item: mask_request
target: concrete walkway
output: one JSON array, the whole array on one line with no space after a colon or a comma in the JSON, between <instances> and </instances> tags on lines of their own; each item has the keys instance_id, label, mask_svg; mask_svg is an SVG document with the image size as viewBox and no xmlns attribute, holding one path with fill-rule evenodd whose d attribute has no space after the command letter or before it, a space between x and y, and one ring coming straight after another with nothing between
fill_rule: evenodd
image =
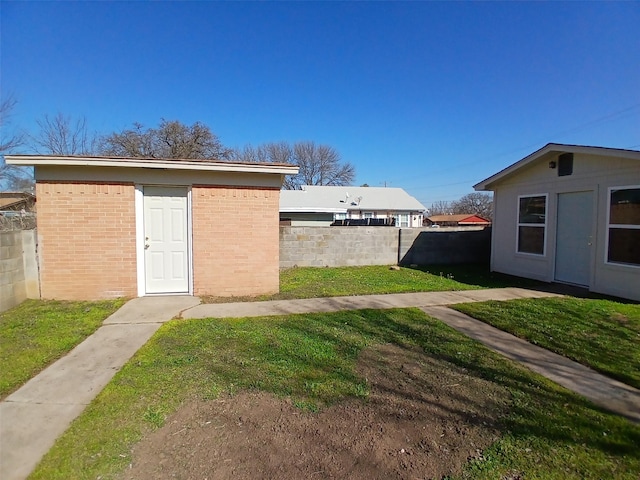
<instances>
[{"instance_id":1,"label":"concrete walkway","mask_svg":"<svg viewBox=\"0 0 640 480\"><path fill-rule=\"evenodd\" d=\"M183 312L183 318L210 318L243 317L311 313L371 308L378 309L419 307L428 314L443 321L453 328L481 342L491 349L522 364L528 368L585 397L596 404L640 424L640 391L634 388L600 374L578 363L556 354L446 307L452 304L492 300L511 300L521 298L538 298L562 295L519 288L505 288L466 291L429 292L345 297L319 298L298 300L216 304L203 304Z\"/></svg>"},{"instance_id":2,"label":"concrete walkway","mask_svg":"<svg viewBox=\"0 0 640 480\"><path fill-rule=\"evenodd\" d=\"M0 480L20 480L26 478L55 441L105 386L115 374L156 331L161 324L180 314L184 310L201 303L197 297L140 297L129 302L107 319L101 327L67 355L48 367L0 403Z\"/></svg>"},{"instance_id":3,"label":"concrete walkway","mask_svg":"<svg viewBox=\"0 0 640 480\"><path fill-rule=\"evenodd\" d=\"M333 311L370 308L379 309L417 307L505 355L600 404L633 420L640 421L640 391L606 378L578 364L546 351L445 307L452 304L479 301L550 297L558 294L515 288L467 291L395 294L244 303L209 304L201 305L198 298L180 296L144 297L131 300L106 320L103 326L66 356L50 366L0 403L0 480L21 480L27 477L56 440L129 359L157 330L161 324L177 316L184 318L200 318L245 317Z\"/></svg>"},{"instance_id":4,"label":"concrete walkway","mask_svg":"<svg viewBox=\"0 0 640 480\"><path fill-rule=\"evenodd\" d=\"M585 366L523 340L464 314L443 306L420 307L427 314L444 322L453 328L482 343L489 348L515 361L561 385L585 397L594 403L627 418L636 423L640 423L640 390L604 376Z\"/></svg>"},{"instance_id":5,"label":"concrete walkway","mask_svg":"<svg viewBox=\"0 0 640 480\"><path fill-rule=\"evenodd\" d=\"M557 294L519 288L502 288L479 290L410 293L319 298L296 300L288 300L236 303L202 304L183 313L183 318L208 318L243 317L296 314L318 312L330 312L359 309L381 309L444 305L491 300L509 300L521 298L537 298L555 296L561 296Z\"/></svg>"}]
</instances>

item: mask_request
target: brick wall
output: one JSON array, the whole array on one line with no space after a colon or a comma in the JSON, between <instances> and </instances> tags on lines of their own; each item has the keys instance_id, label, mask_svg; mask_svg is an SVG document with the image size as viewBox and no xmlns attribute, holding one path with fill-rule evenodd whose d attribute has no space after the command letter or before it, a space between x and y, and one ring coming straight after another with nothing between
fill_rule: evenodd
<instances>
[{"instance_id":1,"label":"brick wall","mask_svg":"<svg viewBox=\"0 0 640 480\"><path fill-rule=\"evenodd\" d=\"M37 182L36 189L38 204L38 232L42 297L73 300L80 299L95 299L137 295L136 264L136 246L134 184L117 184L61 182Z\"/></svg>"},{"instance_id":2,"label":"brick wall","mask_svg":"<svg viewBox=\"0 0 640 480\"><path fill-rule=\"evenodd\" d=\"M236 296L275 293L279 288L279 190L268 188L213 186L193 185L192 191L193 247L194 269L194 295Z\"/></svg>"}]
</instances>

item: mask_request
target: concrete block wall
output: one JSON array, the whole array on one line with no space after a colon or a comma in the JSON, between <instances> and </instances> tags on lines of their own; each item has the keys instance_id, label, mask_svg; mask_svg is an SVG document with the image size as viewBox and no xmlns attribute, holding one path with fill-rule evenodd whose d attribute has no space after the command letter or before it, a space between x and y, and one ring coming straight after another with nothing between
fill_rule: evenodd
<instances>
[{"instance_id":1,"label":"concrete block wall","mask_svg":"<svg viewBox=\"0 0 640 480\"><path fill-rule=\"evenodd\" d=\"M399 229L392 227L305 227L283 226L280 230L280 268L290 268L294 266L313 266L322 267L376 265L389 265L396 264L398 260L398 247Z\"/></svg>"},{"instance_id":2,"label":"concrete block wall","mask_svg":"<svg viewBox=\"0 0 640 480\"><path fill-rule=\"evenodd\" d=\"M18 305L27 298L39 298L39 283L36 250L36 230L31 230L0 232L0 312Z\"/></svg>"},{"instance_id":3,"label":"concrete block wall","mask_svg":"<svg viewBox=\"0 0 640 480\"><path fill-rule=\"evenodd\" d=\"M459 227L455 228L402 229L400 233L399 250L399 265L449 265L469 263L489 263L490 255L491 229L482 227Z\"/></svg>"},{"instance_id":4,"label":"concrete block wall","mask_svg":"<svg viewBox=\"0 0 640 480\"><path fill-rule=\"evenodd\" d=\"M305 227L284 226L280 228L280 268L290 268L296 266L334 267L339 266L410 264L423 265L472 263L489 262L491 234L488 228L478 229L477 227L449 229L401 229L390 227Z\"/></svg>"},{"instance_id":5,"label":"concrete block wall","mask_svg":"<svg viewBox=\"0 0 640 480\"><path fill-rule=\"evenodd\" d=\"M193 185L192 190L193 244L194 272L194 295L237 296L276 293L279 289L279 257L278 242L279 208L279 189L263 187L244 187Z\"/></svg>"},{"instance_id":6,"label":"concrete block wall","mask_svg":"<svg viewBox=\"0 0 640 480\"><path fill-rule=\"evenodd\" d=\"M135 189L133 184L88 182L37 182L36 193L38 200L38 236L42 297L46 299L81 300L120 297L132 297L137 295L136 239L135 218Z\"/></svg>"}]
</instances>

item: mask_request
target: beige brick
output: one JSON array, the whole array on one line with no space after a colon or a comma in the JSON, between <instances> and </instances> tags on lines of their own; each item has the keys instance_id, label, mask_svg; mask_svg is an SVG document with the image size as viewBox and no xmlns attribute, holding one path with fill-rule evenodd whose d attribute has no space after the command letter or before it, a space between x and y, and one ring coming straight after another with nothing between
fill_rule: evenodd
<instances>
[{"instance_id":1,"label":"beige brick","mask_svg":"<svg viewBox=\"0 0 640 480\"><path fill-rule=\"evenodd\" d=\"M124 296L135 296L137 292L135 252L135 217L134 186L130 184L111 185L94 183L37 182L36 193L38 200L38 228L42 297L73 300L108 298L119 292ZM121 224L120 228L114 228L116 224ZM56 192L65 192L61 196Z\"/></svg>"},{"instance_id":2,"label":"beige brick","mask_svg":"<svg viewBox=\"0 0 640 480\"><path fill-rule=\"evenodd\" d=\"M244 187L193 186L193 193L194 294L199 295L253 295L277 292L279 287L279 266L278 227L279 190L275 189ZM269 217L274 221L261 221Z\"/></svg>"},{"instance_id":3,"label":"beige brick","mask_svg":"<svg viewBox=\"0 0 640 480\"><path fill-rule=\"evenodd\" d=\"M116 295L133 296L137 294L134 184L118 184L70 182L38 182L36 189L38 200L38 228L42 290L42 298L75 299L99 299ZM279 189L226 186L197 186L192 187L192 195L194 294L199 295L251 295L277 292L279 287L279 230L278 223Z\"/></svg>"}]
</instances>

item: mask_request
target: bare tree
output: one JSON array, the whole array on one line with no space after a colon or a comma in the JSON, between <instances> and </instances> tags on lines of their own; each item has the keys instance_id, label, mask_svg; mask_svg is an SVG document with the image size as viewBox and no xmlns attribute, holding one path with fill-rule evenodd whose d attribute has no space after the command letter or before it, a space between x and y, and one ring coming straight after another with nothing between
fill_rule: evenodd
<instances>
[{"instance_id":1,"label":"bare tree","mask_svg":"<svg viewBox=\"0 0 640 480\"><path fill-rule=\"evenodd\" d=\"M20 167L6 164L4 160L4 154L13 153L25 144L25 136L22 132L14 130L8 127L10 123L10 118L17 103L17 101L13 95L10 95L0 102L0 156L2 156L2 161L0 164L0 189L12 191L32 191L34 186L33 171L30 167Z\"/></svg>"},{"instance_id":2,"label":"bare tree","mask_svg":"<svg viewBox=\"0 0 640 480\"><path fill-rule=\"evenodd\" d=\"M462 197L458 200L453 202L452 207L453 213L464 214L477 214L488 219L493 219L493 198L491 194L479 192L473 192Z\"/></svg>"},{"instance_id":3,"label":"bare tree","mask_svg":"<svg viewBox=\"0 0 640 480\"><path fill-rule=\"evenodd\" d=\"M272 143L272 142L255 147L248 145L240 149L235 149L230 152L229 159L241 162L250 162L254 163L258 162L275 163L294 163L293 148L285 142Z\"/></svg>"},{"instance_id":4,"label":"bare tree","mask_svg":"<svg viewBox=\"0 0 640 480\"><path fill-rule=\"evenodd\" d=\"M122 157L154 157L154 153L152 145L152 134L150 130L145 130L142 124L134 123L132 129L126 129L119 133L113 133L100 139L100 144L98 148L101 154Z\"/></svg>"},{"instance_id":5,"label":"bare tree","mask_svg":"<svg viewBox=\"0 0 640 480\"><path fill-rule=\"evenodd\" d=\"M432 203L431 207L429 210L429 216L438 215L447 215L453 213L451 202L441 200L436 202Z\"/></svg>"},{"instance_id":6,"label":"bare tree","mask_svg":"<svg viewBox=\"0 0 640 480\"><path fill-rule=\"evenodd\" d=\"M325 145L317 145L313 142L299 142L294 147L294 154L300 169L299 174L290 180L297 181L296 186L303 185L349 185L355 179L355 167L349 163L341 163L341 158L339 153L332 147Z\"/></svg>"},{"instance_id":7,"label":"bare tree","mask_svg":"<svg viewBox=\"0 0 640 480\"><path fill-rule=\"evenodd\" d=\"M263 154L263 151L260 147L256 148L250 145L247 145L241 149L233 149L230 153L229 160L240 162L258 163L259 162L269 162Z\"/></svg>"},{"instance_id":8,"label":"bare tree","mask_svg":"<svg viewBox=\"0 0 640 480\"><path fill-rule=\"evenodd\" d=\"M275 143L273 142L271 143L265 144L263 148L267 157L269 162L274 163L297 163L294 155L294 148L286 142L279 142Z\"/></svg>"},{"instance_id":9,"label":"bare tree","mask_svg":"<svg viewBox=\"0 0 640 480\"><path fill-rule=\"evenodd\" d=\"M9 95L5 99L0 101L0 154L3 154L11 152L24 144L25 137L23 133L14 131L7 128L10 123L10 118L17 103L17 101L13 95Z\"/></svg>"},{"instance_id":10,"label":"bare tree","mask_svg":"<svg viewBox=\"0 0 640 480\"><path fill-rule=\"evenodd\" d=\"M233 151L232 158L238 161L253 161L277 163L287 163L299 165L299 173L294 176L289 176L284 180L283 189L297 189L304 185L350 185L355 178L355 168L351 163L341 161L341 156L335 148L327 145L318 145L313 142L298 142L292 145L285 142L269 143L256 147L247 146L240 150Z\"/></svg>"},{"instance_id":11,"label":"bare tree","mask_svg":"<svg viewBox=\"0 0 640 480\"><path fill-rule=\"evenodd\" d=\"M132 129L126 129L119 133L113 133L102 138L99 149L101 154L111 156L186 159L204 159L225 160L229 158L231 152L224 147L217 136L204 124L197 122L190 126L183 124L178 121L169 121L162 119L157 129L145 128L140 123L134 123Z\"/></svg>"},{"instance_id":12,"label":"bare tree","mask_svg":"<svg viewBox=\"0 0 640 480\"><path fill-rule=\"evenodd\" d=\"M46 114L40 119L36 121L40 131L29 139L35 150L41 153L60 155L90 155L95 153L97 144L97 134L88 132L87 122L85 117L81 117L74 121L71 117L58 113L54 117L50 117Z\"/></svg>"}]
</instances>

